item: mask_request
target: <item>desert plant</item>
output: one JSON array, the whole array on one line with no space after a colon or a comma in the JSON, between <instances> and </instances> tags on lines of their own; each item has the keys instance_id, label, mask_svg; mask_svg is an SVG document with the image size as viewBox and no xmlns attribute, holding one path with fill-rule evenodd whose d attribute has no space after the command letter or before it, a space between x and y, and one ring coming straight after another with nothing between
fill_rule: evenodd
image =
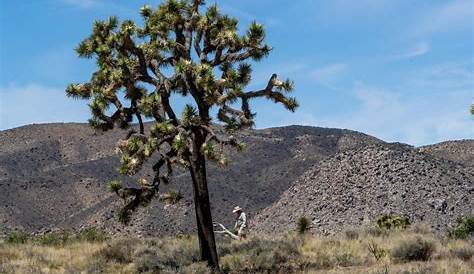
<instances>
[{"instance_id":1,"label":"desert plant","mask_svg":"<svg viewBox=\"0 0 474 274\"><path fill-rule=\"evenodd\" d=\"M133 261L133 253L136 247L139 242L135 239L130 238L128 239L121 239L115 240L108 244L103 248L97 252L96 252L95 256L103 259L106 261L110 261L120 263L129 263Z\"/></svg>"},{"instance_id":2,"label":"desert plant","mask_svg":"<svg viewBox=\"0 0 474 274\"><path fill-rule=\"evenodd\" d=\"M63 245L70 241L71 240L71 236L70 232L66 231L62 231L60 232L53 232L38 236L34 238L33 239L34 242L43 245L47 245L56 246Z\"/></svg>"},{"instance_id":3,"label":"desert plant","mask_svg":"<svg viewBox=\"0 0 474 274\"><path fill-rule=\"evenodd\" d=\"M344 233L347 239L352 240L357 240L359 237L359 232L356 230L352 229L348 229L344 231Z\"/></svg>"},{"instance_id":4,"label":"desert plant","mask_svg":"<svg viewBox=\"0 0 474 274\"><path fill-rule=\"evenodd\" d=\"M166 203L171 204L175 204L179 202L183 197L181 193L178 191L168 191L170 192L160 195L160 200Z\"/></svg>"},{"instance_id":5,"label":"desert plant","mask_svg":"<svg viewBox=\"0 0 474 274\"><path fill-rule=\"evenodd\" d=\"M399 242L393 249L391 253L392 257L399 260L406 261L426 261L430 259L435 251L435 245L433 241L425 239L419 236L412 239L405 239Z\"/></svg>"},{"instance_id":6,"label":"desert plant","mask_svg":"<svg viewBox=\"0 0 474 274\"><path fill-rule=\"evenodd\" d=\"M474 233L474 215L470 215L470 216L463 218L459 218L457 221L457 226L453 229L448 232L448 235L453 238L460 239L465 239L473 235Z\"/></svg>"},{"instance_id":7,"label":"desert plant","mask_svg":"<svg viewBox=\"0 0 474 274\"><path fill-rule=\"evenodd\" d=\"M117 193L119 193L117 192L123 188L123 185L121 181L115 180L113 180L108 183L108 187L109 191Z\"/></svg>"},{"instance_id":8,"label":"desert plant","mask_svg":"<svg viewBox=\"0 0 474 274\"><path fill-rule=\"evenodd\" d=\"M5 241L10 244L22 244L28 242L31 236L28 234L24 232L20 231L15 231L8 234Z\"/></svg>"},{"instance_id":9,"label":"desert plant","mask_svg":"<svg viewBox=\"0 0 474 274\"><path fill-rule=\"evenodd\" d=\"M376 223L377 223L378 228L383 229L391 230L392 229L403 229L407 228L410 224L409 218L395 215L384 215L378 219Z\"/></svg>"},{"instance_id":10,"label":"desert plant","mask_svg":"<svg viewBox=\"0 0 474 274\"><path fill-rule=\"evenodd\" d=\"M73 236L73 240L76 241L96 242L102 242L108 239L107 235L103 232L98 230L95 228L87 228L80 231Z\"/></svg>"},{"instance_id":11,"label":"desert plant","mask_svg":"<svg viewBox=\"0 0 474 274\"><path fill-rule=\"evenodd\" d=\"M291 262L295 260L301 255L299 248L302 240L300 237L286 236L271 239L259 237L254 237L240 241L227 241L223 246L219 245L219 252L222 257L222 270L226 273L274 273L278 270L291 269L292 267Z\"/></svg>"},{"instance_id":12,"label":"desert plant","mask_svg":"<svg viewBox=\"0 0 474 274\"><path fill-rule=\"evenodd\" d=\"M465 261L469 261L470 259L474 257L474 247L472 246L463 246L465 247L460 247L451 249L450 252L451 256L458 258Z\"/></svg>"},{"instance_id":13,"label":"desert plant","mask_svg":"<svg viewBox=\"0 0 474 274\"><path fill-rule=\"evenodd\" d=\"M377 244L374 242L372 241L368 243L368 249L370 253L371 254L372 254L376 261L380 261L381 260L387 256L387 252Z\"/></svg>"},{"instance_id":14,"label":"desert plant","mask_svg":"<svg viewBox=\"0 0 474 274\"><path fill-rule=\"evenodd\" d=\"M237 19L222 14L215 5L208 6L203 13L201 9L205 0L165 0L155 10L146 5L139 10L144 22L141 27L129 19L120 23L116 16L104 21L96 21L91 35L80 43L76 50L80 57L96 59L98 68L89 82L69 85L66 90L68 96L88 100L92 115L90 126L102 130L110 130L116 127L127 129L135 118L138 123L138 130L130 130L125 139L118 142L117 151L121 157L120 172L125 175L135 175L149 159L156 159L153 155L158 153L159 157L153 168L155 175L151 182L140 178L137 185L129 186L115 183L109 188L127 202L119 213L119 220L125 222L130 220L129 215L140 206L145 205L159 193L159 184L169 182L173 169L178 165L187 169L191 175L196 213L196 221L202 261L207 261L213 268L218 268L218 262L207 182L206 160L212 160L223 166L227 163L224 146L229 146L241 150L245 145L234 137L233 132L253 126L255 114L250 107L250 101L256 98L267 98L293 112L298 106L297 100L287 94L293 90L293 81L281 80L274 73L262 89L245 91L251 80L252 70L250 61L258 61L269 54L271 49L265 42L265 31L261 24L253 22L246 32L239 31ZM192 103L186 105L181 115L177 115L170 99L174 93L191 99ZM226 131L215 132L211 122L219 120L225 127ZM150 129L145 131L144 118L155 120Z\"/></svg>"},{"instance_id":15,"label":"desert plant","mask_svg":"<svg viewBox=\"0 0 474 274\"><path fill-rule=\"evenodd\" d=\"M297 222L297 229L298 233L303 234L307 232L310 229L311 221L307 218L303 216L304 217L300 217Z\"/></svg>"},{"instance_id":16,"label":"desert plant","mask_svg":"<svg viewBox=\"0 0 474 274\"><path fill-rule=\"evenodd\" d=\"M190 265L185 267L184 267L181 273L186 274L213 274L212 270L204 263L194 263Z\"/></svg>"}]
</instances>

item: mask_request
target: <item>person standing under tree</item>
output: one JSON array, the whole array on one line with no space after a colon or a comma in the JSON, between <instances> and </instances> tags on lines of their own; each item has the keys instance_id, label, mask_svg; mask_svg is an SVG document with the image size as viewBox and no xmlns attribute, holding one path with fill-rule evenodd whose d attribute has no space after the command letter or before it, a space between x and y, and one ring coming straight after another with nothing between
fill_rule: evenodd
<instances>
[{"instance_id":1,"label":"person standing under tree","mask_svg":"<svg viewBox=\"0 0 474 274\"><path fill-rule=\"evenodd\" d=\"M247 216L246 218L246 215L239 206L235 206L233 210L233 214L234 212L237 216L237 218L234 226L234 230L237 231L237 235L241 238L246 238Z\"/></svg>"}]
</instances>

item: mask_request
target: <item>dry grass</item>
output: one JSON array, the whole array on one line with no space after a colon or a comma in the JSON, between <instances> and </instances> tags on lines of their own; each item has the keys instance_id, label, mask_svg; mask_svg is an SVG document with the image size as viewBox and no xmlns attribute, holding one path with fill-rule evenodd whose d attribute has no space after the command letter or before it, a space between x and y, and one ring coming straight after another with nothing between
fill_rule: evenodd
<instances>
[{"instance_id":1,"label":"dry grass","mask_svg":"<svg viewBox=\"0 0 474 274\"><path fill-rule=\"evenodd\" d=\"M418 228L381 234L356 231L332 237L321 237L314 235L284 235L272 238L264 237L254 237L241 241L231 241L227 239L218 239L218 243L222 269L227 273L368 273L376 274L395 273L405 274L440 273L469 274L474 268L474 248L470 240L455 240L447 238L438 238L427 230ZM62 245L43 245L39 243L0 244L0 273L161 273L210 273L206 266L198 262L197 240L193 237L174 238L124 239L111 240L104 242L75 242ZM420 261L409 256L403 256L404 248L408 243L415 242L415 238L434 244L427 261ZM407 249L412 250L416 245Z\"/></svg>"}]
</instances>

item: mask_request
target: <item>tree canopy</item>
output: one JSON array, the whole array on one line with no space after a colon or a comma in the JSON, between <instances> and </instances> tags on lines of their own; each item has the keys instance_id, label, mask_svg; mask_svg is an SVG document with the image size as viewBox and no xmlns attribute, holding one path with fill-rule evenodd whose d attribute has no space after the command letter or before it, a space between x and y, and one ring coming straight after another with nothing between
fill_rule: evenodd
<instances>
[{"instance_id":1,"label":"tree canopy","mask_svg":"<svg viewBox=\"0 0 474 274\"><path fill-rule=\"evenodd\" d=\"M176 164L190 169L195 187L195 196L208 201L204 159L211 159L224 166L227 160L224 154L224 146L232 146L240 150L245 145L233 136L232 132L253 126L255 115L249 106L252 99L262 97L281 104L289 110L294 112L298 105L296 99L288 95L294 89L292 80L280 80L276 74L270 76L266 85L260 90L245 90L252 78L252 61L256 62L269 55L271 47L265 43L265 32L263 26L256 22L251 23L246 31L239 32L237 19L220 13L216 5L206 6L203 0L166 0L155 9L148 6L141 7L140 13L144 23L140 26L130 20L119 21L117 17L96 21L93 26L92 34L81 42L76 50L80 57L96 59L97 69L88 82L69 85L66 90L68 96L88 100L92 116L89 124L97 129L108 130L118 127L124 129L129 128L134 122L138 122L138 130L130 130L125 138L117 143L117 152L121 155L120 174L135 175L147 160L156 154L160 154L153 168L155 175L151 183L143 178L138 180L138 186L124 186L120 181L114 181L109 184L110 189L128 202L120 212L120 220L127 222L129 214L139 206L147 204L158 192L160 183L167 183ZM192 98L193 103L186 105L182 113L178 115L169 98L173 93ZM212 123L221 123L229 134L217 134ZM148 132L143 125L146 119L155 121Z\"/></svg>"}]
</instances>

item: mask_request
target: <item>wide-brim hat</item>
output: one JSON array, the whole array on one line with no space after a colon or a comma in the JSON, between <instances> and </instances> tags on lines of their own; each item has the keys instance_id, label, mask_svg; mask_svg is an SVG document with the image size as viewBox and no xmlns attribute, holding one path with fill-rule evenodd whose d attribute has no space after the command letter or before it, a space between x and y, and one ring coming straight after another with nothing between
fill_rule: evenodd
<instances>
[{"instance_id":1,"label":"wide-brim hat","mask_svg":"<svg viewBox=\"0 0 474 274\"><path fill-rule=\"evenodd\" d=\"M242 208L238 206L235 206L232 212L235 213L242 210Z\"/></svg>"}]
</instances>

